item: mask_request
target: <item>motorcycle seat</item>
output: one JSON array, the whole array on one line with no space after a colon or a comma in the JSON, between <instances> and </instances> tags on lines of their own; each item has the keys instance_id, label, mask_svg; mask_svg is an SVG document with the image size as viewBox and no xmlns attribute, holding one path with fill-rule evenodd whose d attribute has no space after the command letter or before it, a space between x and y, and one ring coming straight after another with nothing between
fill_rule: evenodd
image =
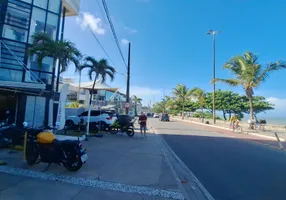
<instances>
[{"instance_id":1,"label":"motorcycle seat","mask_svg":"<svg viewBox=\"0 0 286 200\"><path fill-rule=\"evenodd\" d=\"M76 140L62 140L54 139L53 142L55 145L65 145L63 146L68 145L72 145L80 143Z\"/></svg>"}]
</instances>

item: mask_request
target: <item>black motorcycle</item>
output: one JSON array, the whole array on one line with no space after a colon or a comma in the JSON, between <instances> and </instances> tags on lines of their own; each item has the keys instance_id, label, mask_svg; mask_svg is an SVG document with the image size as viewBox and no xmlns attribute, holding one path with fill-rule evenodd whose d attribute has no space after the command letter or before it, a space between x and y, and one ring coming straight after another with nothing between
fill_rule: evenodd
<instances>
[{"instance_id":1,"label":"black motorcycle","mask_svg":"<svg viewBox=\"0 0 286 200\"><path fill-rule=\"evenodd\" d=\"M79 170L82 166L88 159L86 152L86 150L82 148L82 144L77 140L59 140L55 139L55 136L51 131L44 131L52 128L42 129L30 128L26 128L27 140L25 152L26 160L29 165L33 165L36 163L44 162L42 163L48 163L48 165L44 171L49 167L52 163L62 165L69 171L75 171Z\"/></svg>"},{"instance_id":2,"label":"black motorcycle","mask_svg":"<svg viewBox=\"0 0 286 200\"><path fill-rule=\"evenodd\" d=\"M115 134L119 132L124 133L124 132L130 137L134 136L135 133L134 128L134 121L132 121L132 118L128 115L118 115L117 118L112 125L111 124L109 130L111 134Z\"/></svg>"}]
</instances>

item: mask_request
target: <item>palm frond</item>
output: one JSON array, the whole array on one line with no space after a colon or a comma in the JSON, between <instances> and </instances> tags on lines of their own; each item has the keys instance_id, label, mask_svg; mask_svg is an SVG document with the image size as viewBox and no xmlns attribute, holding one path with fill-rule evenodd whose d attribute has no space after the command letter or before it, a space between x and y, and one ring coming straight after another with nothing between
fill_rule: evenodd
<instances>
[{"instance_id":1,"label":"palm frond","mask_svg":"<svg viewBox=\"0 0 286 200\"><path fill-rule=\"evenodd\" d=\"M225 83L232 86L237 86L243 84L243 81L236 79L227 79L215 78L217 79L213 79L211 82L211 83L215 83L220 82Z\"/></svg>"},{"instance_id":2,"label":"palm frond","mask_svg":"<svg viewBox=\"0 0 286 200\"><path fill-rule=\"evenodd\" d=\"M94 72L94 68L89 68L88 73L89 79L92 80L93 80L92 76L95 71Z\"/></svg>"},{"instance_id":3,"label":"palm frond","mask_svg":"<svg viewBox=\"0 0 286 200\"><path fill-rule=\"evenodd\" d=\"M108 74L112 82L114 79L114 73L110 71L106 71L106 74Z\"/></svg>"},{"instance_id":4,"label":"palm frond","mask_svg":"<svg viewBox=\"0 0 286 200\"><path fill-rule=\"evenodd\" d=\"M265 82L265 80L269 77L269 73L280 70L281 69L286 69L286 62L284 61L278 61L274 63L269 63L268 65L261 73L257 78L255 81L256 86L257 86L261 83Z\"/></svg>"}]
</instances>

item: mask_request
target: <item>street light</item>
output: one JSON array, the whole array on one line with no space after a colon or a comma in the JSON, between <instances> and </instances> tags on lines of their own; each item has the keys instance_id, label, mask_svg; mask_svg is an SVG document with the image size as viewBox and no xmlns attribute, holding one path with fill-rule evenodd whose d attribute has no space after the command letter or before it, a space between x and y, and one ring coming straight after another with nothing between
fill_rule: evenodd
<instances>
[{"instance_id":1,"label":"street light","mask_svg":"<svg viewBox=\"0 0 286 200\"><path fill-rule=\"evenodd\" d=\"M216 48L216 35L220 33L221 31L210 30L206 33L209 35L212 35L213 37L213 79L217 78L216 77L215 70ZM213 121L214 125L216 123L216 119L215 104L215 83L213 83Z\"/></svg>"}]
</instances>

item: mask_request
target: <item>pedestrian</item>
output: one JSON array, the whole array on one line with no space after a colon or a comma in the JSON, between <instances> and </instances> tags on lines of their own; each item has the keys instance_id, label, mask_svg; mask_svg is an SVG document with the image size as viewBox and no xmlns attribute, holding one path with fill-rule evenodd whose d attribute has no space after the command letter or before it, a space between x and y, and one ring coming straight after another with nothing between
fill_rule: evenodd
<instances>
[{"instance_id":1,"label":"pedestrian","mask_svg":"<svg viewBox=\"0 0 286 200\"><path fill-rule=\"evenodd\" d=\"M230 127L228 128L233 129L234 132L235 128L235 123L237 119L236 115L234 114L230 119Z\"/></svg>"},{"instance_id":2,"label":"pedestrian","mask_svg":"<svg viewBox=\"0 0 286 200\"><path fill-rule=\"evenodd\" d=\"M141 138L147 138L146 133L146 129L147 119L146 115L142 112L141 111L141 116L140 114L138 122L140 125ZM144 137L143 136L143 131L144 133Z\"/></svg>"}]
</instances>

